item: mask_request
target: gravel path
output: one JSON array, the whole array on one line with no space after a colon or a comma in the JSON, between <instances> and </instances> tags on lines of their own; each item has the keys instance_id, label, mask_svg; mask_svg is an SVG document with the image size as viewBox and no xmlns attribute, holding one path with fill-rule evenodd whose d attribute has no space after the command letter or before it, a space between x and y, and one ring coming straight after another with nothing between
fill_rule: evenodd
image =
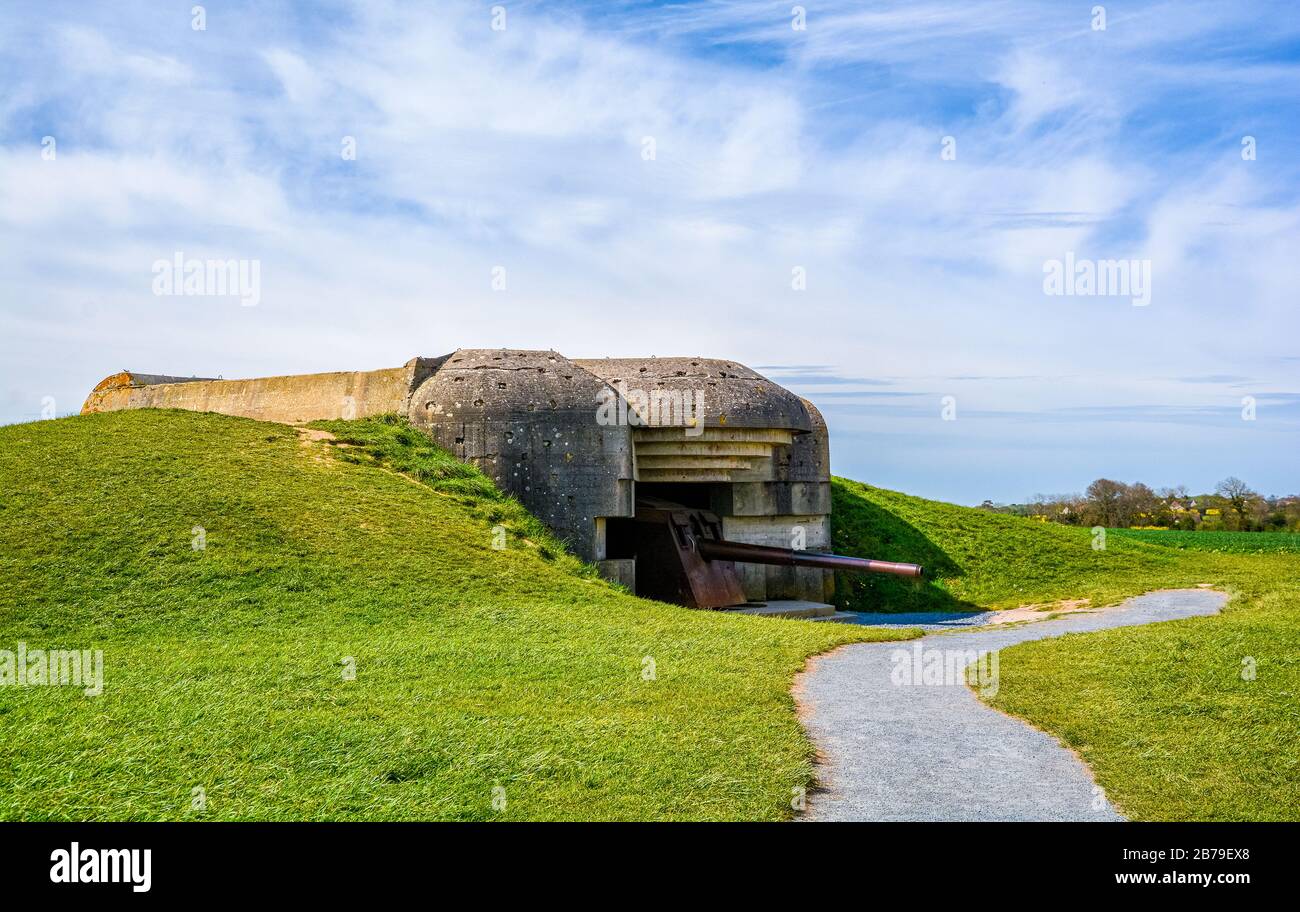
<instances>
[{"instance_id":1,"label":"gravel path","mask_svg":"<svg viewBox=\"0 0 1300 912\"><path fill-rule=\"evenodd\" d=\"M810 794L802 820L921 820L925 821L1048 820L1123 820L1094 782L1087 767L1056 739L985 705L957 671L975 655L1034 639L1218 613L1228 596L1208 589L1158 591L1127 600L1120 606L1022 625L938 633L914 641L849 645L820 658L795 683L803 720L823 759L818 775L825 789ZM910 685L908 678L940 674L938 654L950 670L947 683ZM981 615L940 616L941 627L960 626ZM992 660L984 657L980 669L995 670Z\"/></svg>"}]
</instances>

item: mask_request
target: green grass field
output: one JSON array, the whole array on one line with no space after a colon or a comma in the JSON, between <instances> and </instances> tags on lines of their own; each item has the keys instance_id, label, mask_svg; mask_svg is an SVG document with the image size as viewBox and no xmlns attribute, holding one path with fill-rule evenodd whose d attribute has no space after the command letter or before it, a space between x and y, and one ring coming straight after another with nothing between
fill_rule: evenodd
<instances>
[{"instance_id":1,"label":"green grass field","mask_svg":"<svg viewBox=\"0 0 1300 912\"><path fill-rule=\"evenodd\" d=\"M0 428L0 647L103 649L105 693L92 698L71 687L0 686L0 819L783 819L794 789L812 780L811 749L795 715L789 684L808 656L852 640L909 636L838 625L719 615L635 599L604 584L486 479L395 421L326 423L336 442L303 442L292 428L212 415L138 410ZM1300 819L1300 577L1296 555L1190 552L1112 533L1097 551L1089 531L952 506L836 479L833 544L846 553L925 563L933 575L925 583L878 576L842 580L837 598L846 607L897 610L1003 607L1085 597L1100 606L1151 589L1213 582L1235 595L1224 615L1025 644L1003 652L997 705L1058 735L1085 756L1113 801L1141 819ZM506 550L493 550L492 526L508 528ZM345 657L355 658L355 680L345 680Z\"/></svg>"},{"instance_id":2,"label":"green grass field","mask_svg":"<svg viewBox=\"0 0 1300 912\"><path fill-rule=\"evenodd\" d=\"M292 428L207 414L134 410L0 428L0 647L103 649L105 692L90 698L74 687L0 686L0 819L780 819L790 815L791 790L812 780L811 748L795 716L789 685L807 657L842 642L905 636L845 626L729 616L648 602L617 592L559 550L534 521L477 475L398 426L370 421L336 429L353 447L301 443ZM494 523L512 528L506 551L491 548ZM355 680L344 680L344 657L355 658ZM194 550L195 527L205 530L205 550ZM193 809L195 789L204 789L206 810Z\"/></svg>"},{"instance_id":3,"label":"green grass field","mask_svg":"<svg viewBox=\"0 0 1300 912\"><path fill-rule=\"evenodd\" d=\"M1108 529L1108 535L1130 540L1144 542L1174 549L1248 554L1257 553L1287 553L1300 554L1300 533L1276 532L1196 531L1143 529Z\"/></svg>"}]
</instances>

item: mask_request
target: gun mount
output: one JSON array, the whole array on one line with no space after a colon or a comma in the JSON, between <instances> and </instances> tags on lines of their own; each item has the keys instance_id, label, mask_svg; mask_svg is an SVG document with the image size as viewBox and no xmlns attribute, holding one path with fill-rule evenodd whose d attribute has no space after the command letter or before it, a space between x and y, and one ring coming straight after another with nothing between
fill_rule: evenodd
<instances>
[{"instance_id":1,"label":"gun mount","mask_svg":"<svg viewBox=\"0 0 1300 912\"><path fill-rule=\"evenodd\" d=\"M834 570L882 573L911 577L923 577L923 568L917 564L890 562L724 540L721 520L712 512L658 499L637 499L635 515L626 522L629 529L624 541L637 562L637 590L643 596L699 608L722 608L745 604L747 600L735 567L736 562L811 567Z\"/></svg>"}]
</instances>

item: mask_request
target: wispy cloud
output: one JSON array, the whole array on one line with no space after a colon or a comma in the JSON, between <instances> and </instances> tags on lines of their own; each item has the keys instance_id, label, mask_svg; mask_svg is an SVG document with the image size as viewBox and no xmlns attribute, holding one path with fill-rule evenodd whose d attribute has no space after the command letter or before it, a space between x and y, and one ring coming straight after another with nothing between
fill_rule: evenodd
<instances>
[{"instance_id":1,"label":"wispy cloud","mask_svg":"<svg viewBox=\"0 0 1300 912\"><path fill-rule=\"evenodd\" d=\"M331 3L315 5L207 4L208 30L193 31L188 10L140 2L97 7L6 4L0 24L0 268L3 272L0 421L35 417L47 395L72 412L93 382L119 368L229 376L379 366L464 345L550 346L574 355L708 353L746 361L826 405L838 472L971 501L1022 497L1023 466L979 476L959 449L935 463L933 433L955 441L1010 414L1074 416L1048 422L1008 420L1003 448L1065 452L1093 438L1099 417L1144 401L1153 428L1165 410L1230 409L1243 393L1296 388L1294 289L1300 285L1300 162L1294 157L1300 13L1287 4L1113 3L1105 31L1092 29L1088 4L901 2L862 5L838 0L807 6L807 29L793 29L789 3L507 5L507 29L495 32L483 4ZM252 309L218 299L154 298L150 264L174 254L260 259L263 303ZM1252 424L1198 443L1223 471L1167 445L1159 463L1178 480L1256 466L1256 486L1286 488L1295 469L1280 456L1259 463L1259 431L1296 434L1295 415L1275 407ZM1044 296L1042 263L1067 253L1152 260L1153 302ZM899 459L854 443L871 432L890 435ZM943 395L957 398L959 421L931 429ZM1131 435L1104 443L1140 458L1153 442ZM880 405L915 401L914 416L865 411L874 392ZM1040 479L1034 489L1070 489L1078 478ZM506 268L507 291L490 286L496 266ZM1258 143L1254 161L1240 155L1245 135ZM42 157L44 136L57 142L57 158Z\"/></svg>"},{"instance_id":2,"label":"wispy cloud","mask_svg":"<svg viewBox=\"0 0 1300 912\"><path fill-rule=\"evenodd\" d=\"M1206 374L1208 375L1191 376L1175 378L1181 383L1202 384L1234 384L1250 382L1251 378L1243 375L1227 374Z\"/></svg>"}]
</instances>

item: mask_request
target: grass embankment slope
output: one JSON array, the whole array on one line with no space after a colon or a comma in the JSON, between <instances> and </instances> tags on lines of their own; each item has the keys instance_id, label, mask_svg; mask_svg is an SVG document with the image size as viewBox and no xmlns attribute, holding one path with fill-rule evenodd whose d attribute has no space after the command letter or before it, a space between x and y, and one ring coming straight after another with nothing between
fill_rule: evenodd
<instances>
[{"instance_id":1,"label":"grass embankment slope","mask_svg":"<svg viewBox=\"0 0 1300 912\"><path fill-rule=\"evenodd\" d=\"M104 692L89 698L76 687L0 686L0 819L778 819L789 814L792 790L811 781L811 749L796 719L788 686L807 656L841 643L891 635L847 626L724 616L639 600L596 580L483 478L405 428L380 422L330 425L352 448L299 440L293 428L207 414L134 410L0 428L0 647L103 649ZM493 524L510 529L506 550L493 550ZM355 680L345 680L345 657L355 658ZM195 526L204 529L205 548L194 550Z\"/></svg>"},{"instance_id":2,"label":"grass embankment slope","mask_svg":"<svg viewBox=\"0 0 1300 912\"><path fill-rule=\"evenodd\" d=\"M1094 548L1091 531L937 502L836 478L833 487L833 544L844 553L924 564L928 583L918 586L908 579L881 575L839 575L837 602L854 610L980 610L1085 598L1100 606L1152 589L1193 585L1209 579L1181 554L1108 533L1104 549Z\"/></svg>"},{"instance_id":3,"label":"grass embankment slope","mask_svg":"<svg viewBox=\"0 0 1300 912\"><path fill-rule=\"evenodd\" d=\"M840 601L851 607L958 609L1088 598L1100 606L1147 590L1212 583L1233 595L1222 615L1026 643L1001 652L999 689L993 704L1056 735L1080 753L1110 797L1130 818L1158 820L1300 820L1300 555L1291 553L1243 554L1183 550L1177 538L1168 547L1123 534L1107 534L1105 550L1094 550L1092 532L933 502L836 479L834 513L836 548L864 556L925 562L936 577L919 589L886 576L841 580Z\"/></svg>"}]
</instances>

